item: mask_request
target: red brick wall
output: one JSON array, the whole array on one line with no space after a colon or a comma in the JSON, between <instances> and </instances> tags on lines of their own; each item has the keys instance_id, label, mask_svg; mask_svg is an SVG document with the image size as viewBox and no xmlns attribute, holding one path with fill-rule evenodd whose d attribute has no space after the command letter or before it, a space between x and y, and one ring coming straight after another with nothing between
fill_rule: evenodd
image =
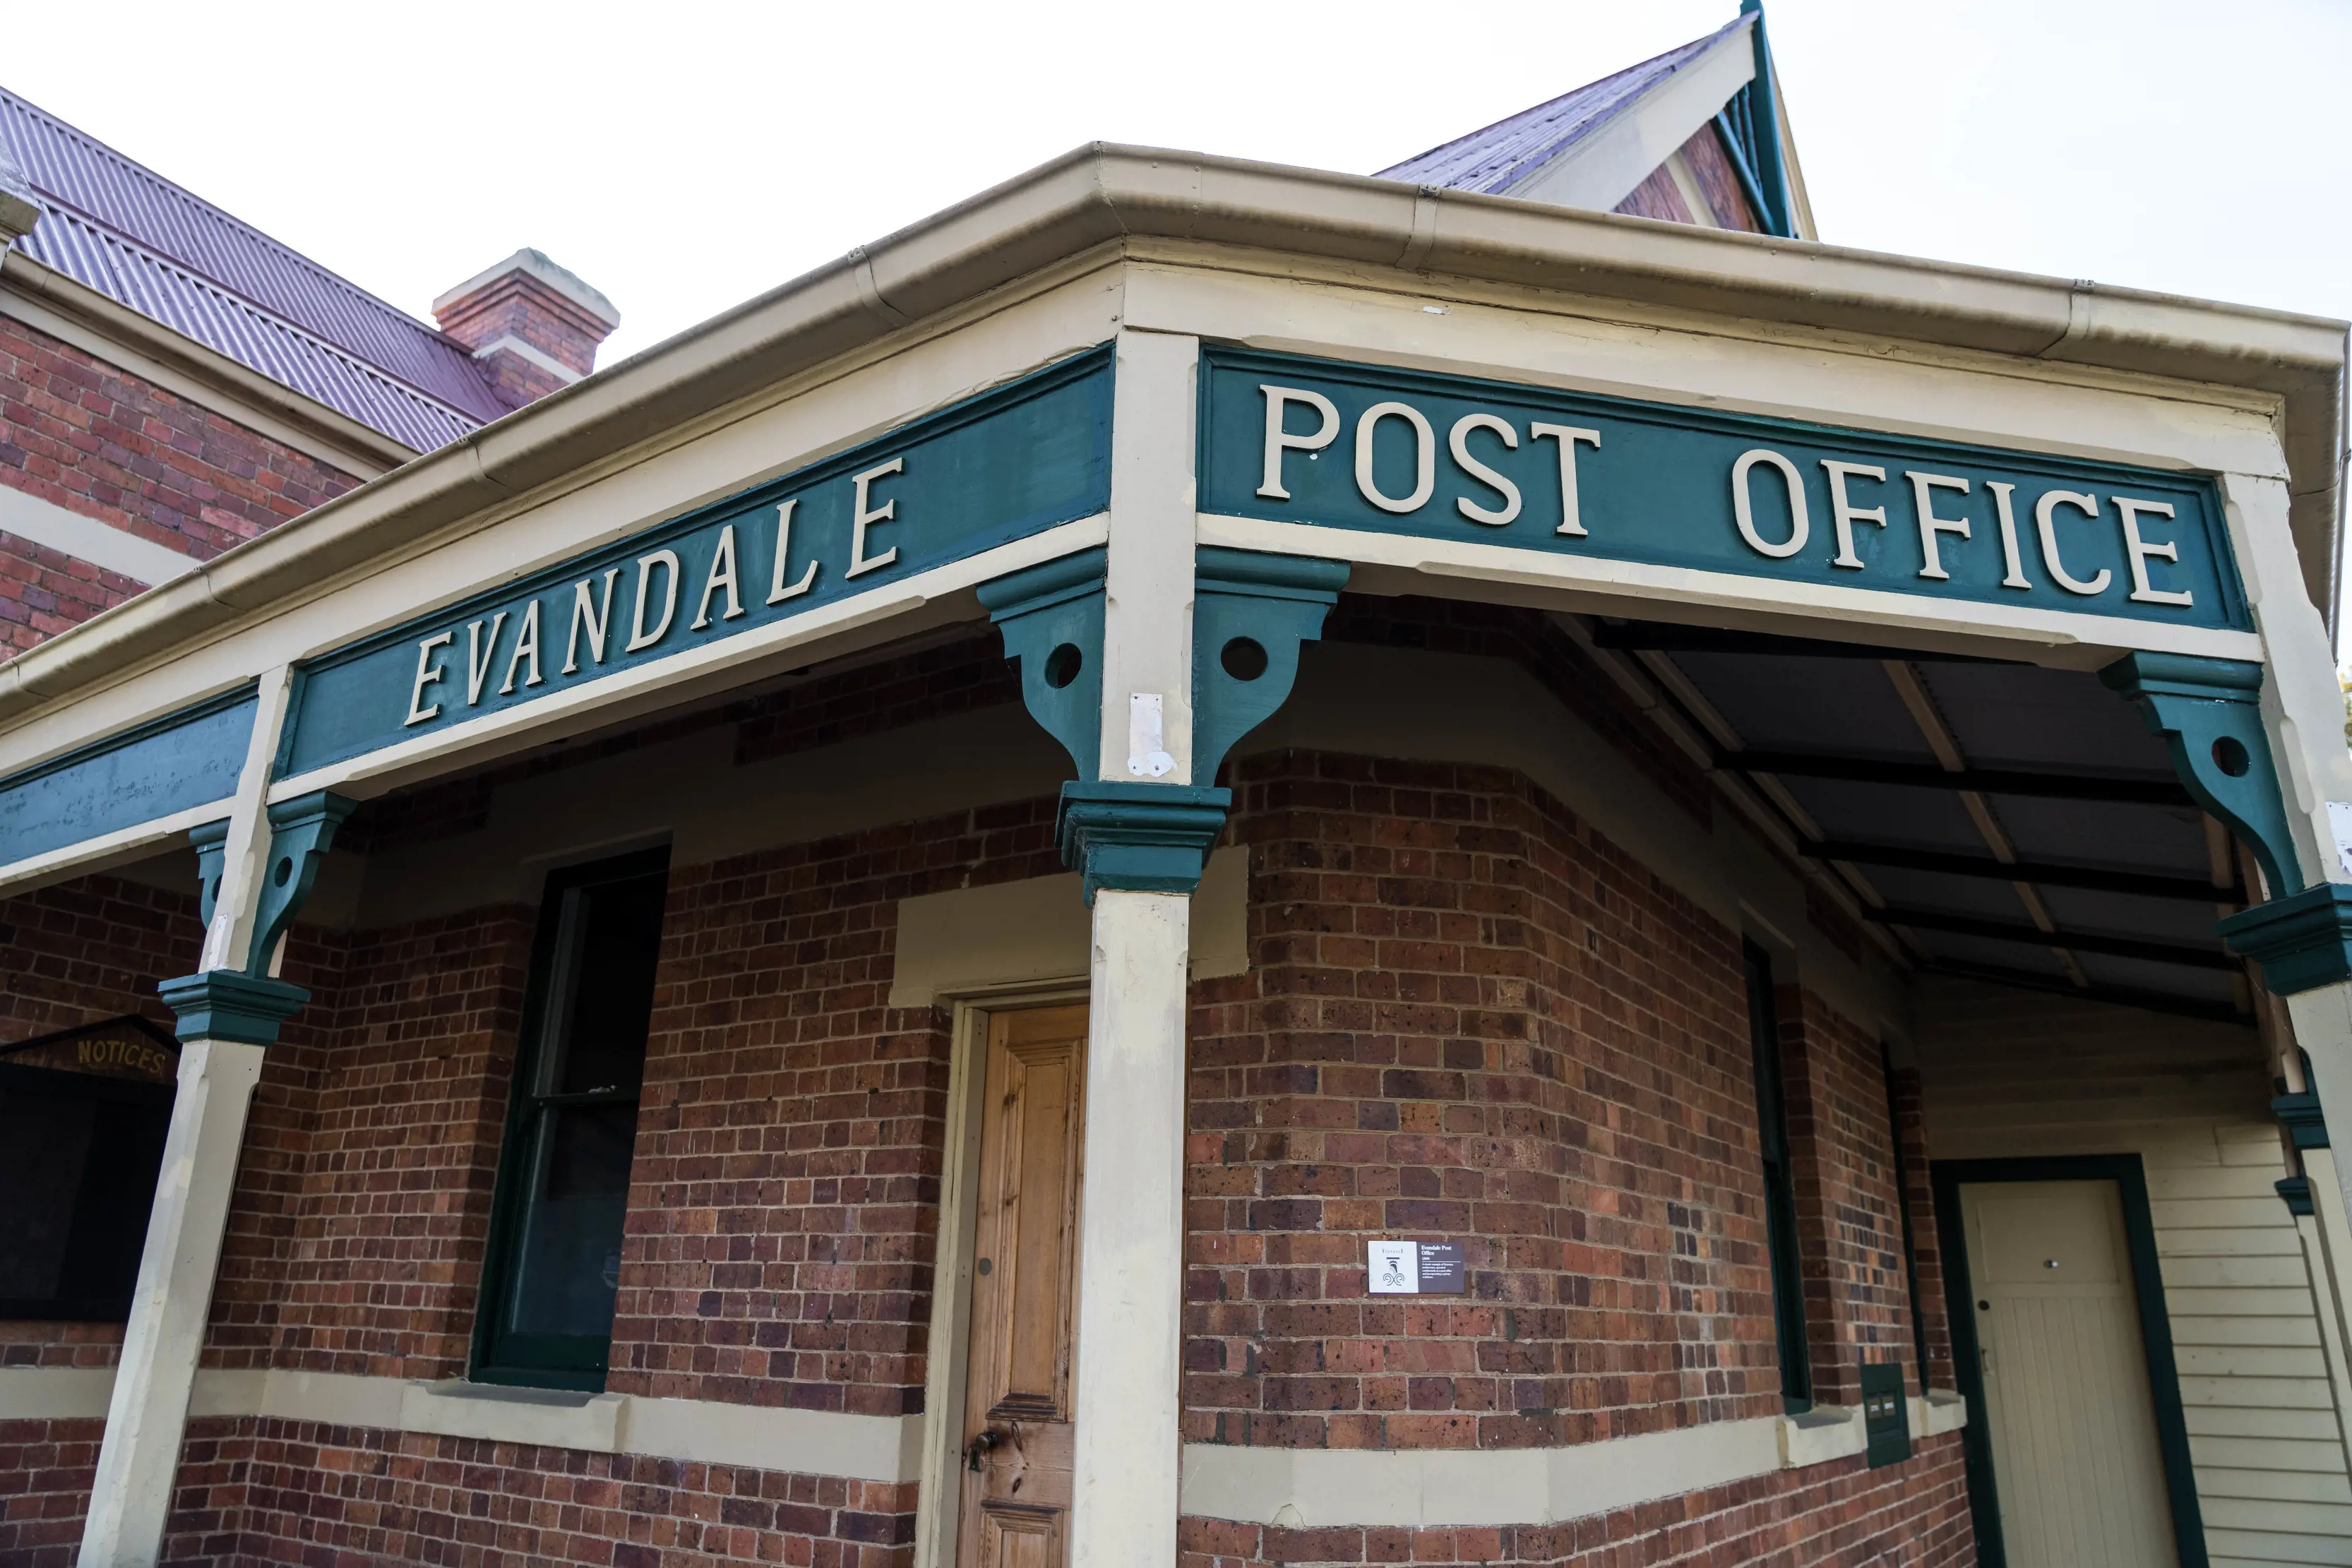
<instances>
[{"instance_id":1,"label":"red brick wall","mask_svg":"<svg viewBox=\"0 0 2352 1568\"><path fill-rule=\"evenodd\" d=\"M1059 871L1050 800L974 810L674 871L640 1123L608 1385L616 1391L891 1416L920 1408L944 1127L950 1033L947 1009L887 1008L898 899Z\"/></svg>"},{"instance_id":2,"label":"red brick wall","mask_svg":"<svg viewBox=\"0 0 2352 1568\"><path fill-rule=\"evenodd\" d=\"M1192 1440L1337 1446L1546 1446L1778 1410L1738 939L1515 773L1284 753L1244 760L1235 834L1251 851L1250 975L1199 983L1193 995L1186 1431ZM1047 800L872 831L673 871L612 1362L616 1391L894 1415L919 1407L945 1106L948 1014L887 1007L899 898L1058 871ZM440 1377L463 1368L533 912L499 908L384 931L298 934L288 971L320 998L272 1054L257 1103L215 1307L211 1363ZM807 1563L902 1553L910 1501L793 1478L687 1479L693 1467L244 1422L198 1428L177 1540L190 1557L463 1556L467 1546L604 1563L726 1525L744 1550ZM194 963L193 901L100 878L0 906L0 949L36 982L0 999L0 1027L26 1034L151 1002L152 979ZM876 720L1010 699L985 647L962 643L794 688L733 712L747 757L824 743ZM1794 1016L1825 1215L1869 1205L1886 1117L1874 1044L1807 998ZM1580 654L1512 612L1408 612L1353 600L1335 618L1339 636L1512 656L1575 692ZM1474 1292L1457 1301L1372 1302L1361 1290L1364 1236L1465 1236ZM1771 1483L1655 1527L1782 1530L1790 1510L1866 1525L1881 1504ZM1849 1343L1908 1341L1867 1260L1823 1248ZM1580 697L1677 800L1705 782L1589 690ZM8 1506L55 1518L77 1487L69 1463L17 1460ZM108 1352L49 1330L1 1354L68 1361ZM1521 1530L1494 1550L1565 1552ZM1268 1538L1229 1553L1279 1557L1299 1543ZM861 681L894 697L862 711L850 696ZM1403 1548L1443 1555L1471 1548L1433 1536ZM402 836L404 818L383 810L374 841Z\"/></svg>"},{"instance_id":3,"label":"red brick wall","mask_svg":"<svg viewBox=\"0 0 2352 1568\"><path fill-rule=\"evenodd\" d=\"M1592 728L1700 828L1710 822L1716 795L1707 775L1631 703L1606 673L1541 612L1509 607L1417 598L1385 599L1343 594L1326 622L1324 643L1350 643L1509 661L1528 672L1561 705ZM1313 659L1316 646L1309 643L1301 656Z\"/></svg>"},{"instance_id":4,"label":"red brick wall","mask_svg":"<svg viewBox=\"0 0 2352 1568\"><path fill-rule=\"evenodd\" d=\"M192 1421L162 1549L165 1565L422 1563L497 1565L565 1562L607 1568L653 1568L678 1561L791 1563L802 1568L902 1568L911 1558L914 1487L248 1417ZM70 1568L78 1553L102 1422L0 1422L0 1568Z\"/></svg>"},{"instance_id":5,"label":"red brick wall","mask_svg":"<svg viewBox=\"0 0 2352 1568\"><path fill-rule=\"evenodd\" d=\"M209 559L356 486L356 478L8 318L0 316L0 483L198 559ZM19 652L119 601L141 585L0 534L0 659Z\"/></svg>"},{"instance_id":6,"label":"red brick wall","mask_svg":"<svg viewBox=\"0 0 2352 1568\"><path fill-rule=\"evenodd\" d=\"M911 1558L914 1488L764 1470L267 1419L194 1424L164 1545L166 1564L436 1564L511 1565L572 1562L604 1568L658 1568L670 1563L733 1562L795 1564L795 1568L902 1568Z\"/></svg>"},{"instance_id":7,"label":"red brick wall","mask_svg":"<svg viewBox=\"0 0 2352 1568\"><path fill-rule=\"evenodd\" d=\"M1801 987L1784 986L1780 990L1780 1047L1815 1399L1852 1406L1861 1403L1859 1363L1916 1360L1902 1243L1901 1201L1893 1171L1893 1142L1880 1043Z\"/></svg>"},{"instance_id":8,"label":"red brick wall","mask_svg":"<svg viewBox=\"0 0 2352 1568\"><path fill-rule=\"evenodd\" d=\"M131 597L145 585L22 537L0 529L0 659L4 659Z\"/></svg>"},{"instance_id":9,"label":"red brick wall","mask_svg":"<svg viewBox=\"0 0 2352 1568\"><path fill-rule=\"evenodd\" d=\"M1244 761L1235 834L1252 851L1251 974L1194 988L1185 1425L1190 1440L1308 1447L1542 1447L1778 1412L1761 1184L1738 934L1720 925L1516 773L1282 752ZM1364 1292L1364 1241L1381 1235L1464 1238L1472 1289L1463 1299L1372 1300Z\"/></svg>"},{"instance_id":10,"label":"red brick wall","mask_svg":"<svg viewBox=\"0 0 2352 1568\"><path fill-rule=\"evenodd\" d=\"M1918 1312L1926 1345L1925 1380L1932 1388L1957 1390L1940 1237L1933 1197L1931 1166L1924 1118L1921 1075L1917 1068L1903 1068L1894 1072L1895 1121L1902 1148L1906 1188L1906 1200L1911 1217L1918 1283Z\"/></svg>"},{"instance_id":11,"label":"red brick wall","mask_svg":"<svg viewBox=\"0 0 2352 1568\"><path fill-rule=\"evenodd\" d=\"M533 923L533 911L502 906L332 938L306 928L289 956L288 976L313 989L315 1001L271 1054L257 1100L213 1313L207 1364L436 1379L462 1375L466 1363Z\"/></svg>"},{"instance_id":12,"label":"red brick wall","mask_svg":"<svg viewBox=\"0 0 2352 1568\"><path fill-rule=\"evenodd\" d=\"M1959 1436L1953 1434L1916 1443L1912 1460L1874 1471L1859 1458L1768 1476L1568 1521L1486 1528L1281 1528L1194 1518L1181 1521L1179 1568L1269 1568L1275 1564L1412 1563L1417 1568L1502 1564L1542 1565L1546 1568L1730 1568L1741 1564L1804 1564L1808 1568L1966 1568L1976 1562Z\"/></svg>"},{"instance_id":13,"label":"red brick wall","mask_svg":"<svg viewBox=\"0 0 2352 1568\"><path fill-rule=\"evenodd\" d=\"M1718 131L1712 124L1701 127L1680 149L1716 220L1722 227L1760 233L1764 227L1746 195Z\"/></svg>"},{"instance_id":14,"label":"red brick wall","mask_svg":"<svg viewBox=\"0 0 2352 1568\"><path fill-rule=\"evenodd\" d=\"M102 1420L0 1420L0 1568L72 1568L79 1548L104 1425Z\"/></svg>"},{"instance_id":15,"label":"red brick wall","mask_svg":"<svg viewBox=\"0 0 2352 1568\"><path fill-rule=\"evenodd\" d=\"M1747 196L1717 129L1712 123L1701 127L1679 149L1707 207L1711 226L1760 233L1763 227ZM1663 162L1612 210L1621 214L1685 224L1700 223Z\"/></svg>"}]
</instances>

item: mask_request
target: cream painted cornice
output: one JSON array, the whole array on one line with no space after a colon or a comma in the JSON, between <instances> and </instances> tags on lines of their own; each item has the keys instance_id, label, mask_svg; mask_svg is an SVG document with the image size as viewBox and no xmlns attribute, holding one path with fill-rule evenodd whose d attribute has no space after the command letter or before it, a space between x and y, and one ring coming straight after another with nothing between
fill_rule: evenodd
<instances>
[{"instance_id":1,"label":"cream painted cornice","mask_svg":"<svg viewBox=\"0 0 2352 1568\"><path fill-rule=\"evenodd\" d=\"M2314 601L2333 610L2347 328L2339 321L2017 274L1202 155L1099 144L1087 146L848 255L447 445L0 665L0 723L158 662L221 628L604 460L1082 252L1138 237L1177 239L1360 267L1441 275L1707 316L1791 324L2258 391L2282 400L2298 546Z\"/></svg>"},{"instance_id":2,"label":"cream painted cornice","mask_svg":"<svg viewBox=\"0 0 2352 1568\"><path fill-rule=\"evenodd\" d=\"M14 249L0 253L0 287L40 304L97 340L75 344L142 377L160 365L164 379L185 378L206 407L368 481L416 457L414 448L255 371ZM29 325L46 329L48 324L27 315ZM167 390L184 394L187 389L167 385Z\"/></svg>"}]
</instances>

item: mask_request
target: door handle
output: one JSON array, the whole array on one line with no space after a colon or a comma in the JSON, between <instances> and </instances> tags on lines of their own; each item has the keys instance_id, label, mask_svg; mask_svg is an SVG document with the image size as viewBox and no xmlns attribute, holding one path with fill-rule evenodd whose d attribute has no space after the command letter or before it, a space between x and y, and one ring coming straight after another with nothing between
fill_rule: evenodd
<instances>
[{"instance_id":1,"label":"door handle","mask_svg":"<svg viewBox=\"0 0 2352 1568\"><path fill-rule=\"evenodd\" d=\"M976 1473L982 1470L984 1456L1002 1446L1004 1440L1003 1435L992 1428L984 1428L971 1438L965 1450L965 1456L968 1470Z\"/></svg>"}]
</instances>

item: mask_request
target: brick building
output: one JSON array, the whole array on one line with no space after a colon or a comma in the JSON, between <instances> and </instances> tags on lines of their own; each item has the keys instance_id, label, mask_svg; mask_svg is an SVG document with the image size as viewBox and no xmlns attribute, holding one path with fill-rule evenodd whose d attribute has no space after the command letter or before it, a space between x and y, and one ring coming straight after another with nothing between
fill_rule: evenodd
<instances>
[{"instance_id":1,"label":"brick building","mask_svg":"<svg viewBox=\"0 0 2352 1568\"><path fill-rule=\"evenodd\" d=\"M1838 249L1816 241L1755 11L1716 34L1366 179L1118 146L1087 147L542 402L592 362L610 306L532 252L466 284L398 341L474 380L467 403L374 340L260 369L186 333L170 382L19 314L79 287L66 263L108 217L10 139L39 219L0 270L0 321L46 378L11 399L9 489L76 519L2 540L25 565L100 585L29 628L0 675L0 1563L954 1564L2315 1563L2352 1537L2346 1198L2319 1105L2352 1071L2342 817L2352 792L2332 675L2343 324ZM89 431L143 406L250 483L198 502ZM163 582L106 568L94 527L195 561Z\"/></svg>"}]
</instances>

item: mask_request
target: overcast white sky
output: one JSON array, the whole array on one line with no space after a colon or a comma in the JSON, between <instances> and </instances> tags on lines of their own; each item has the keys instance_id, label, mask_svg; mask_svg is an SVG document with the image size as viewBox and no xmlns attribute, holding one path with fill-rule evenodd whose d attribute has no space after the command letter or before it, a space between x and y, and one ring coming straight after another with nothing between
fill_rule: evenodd
<instances>
[{"instance_id":1,"label":"overcast white sky","mask_svg":"<svg viewBox=\"0 0 2352 1568\"><path fill-rule=\"evenodd\" d=\"M117 2L11 8L0 82L420 316L435 295L524 244L538 246L605 291L624 313L605 363L1087 140L1118 140L1366 172L1721 26L1738 0L1549 0L1545 4L1106 4L518 5L423 0L397 6ZM2352 217L2340 154L2352 16L2348 0L1769 0L1768 15L1817 216L1827 240L2352 318Z\"/></svg>"}]
</instances>

